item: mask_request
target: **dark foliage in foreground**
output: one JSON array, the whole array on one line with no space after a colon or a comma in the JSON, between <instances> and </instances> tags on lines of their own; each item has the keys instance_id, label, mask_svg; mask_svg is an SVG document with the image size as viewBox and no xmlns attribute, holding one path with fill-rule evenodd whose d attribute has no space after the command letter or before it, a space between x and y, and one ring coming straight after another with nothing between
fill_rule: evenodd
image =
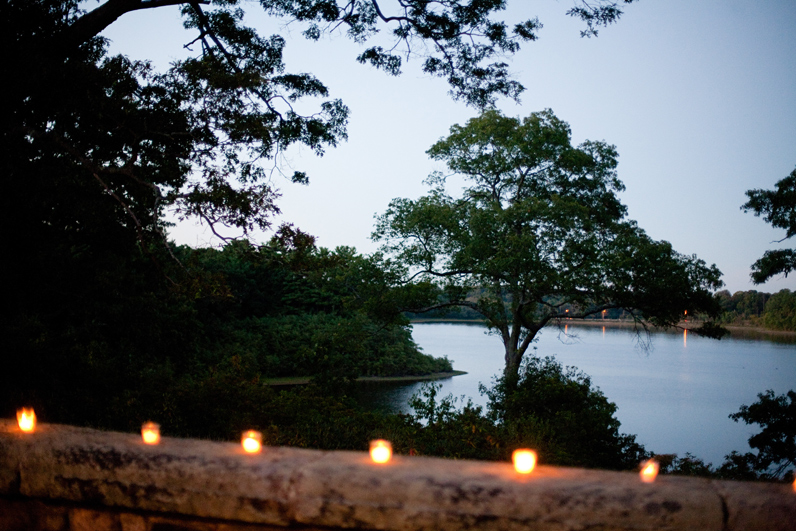
<instances>
[{"instance_id":1,"label":"dark foliage in foreground","mask_svg":"<svg viewBox=\"0 0 796 531\"><path fill-rule=\"evenodd\" d=\"M599 390L592 388L589 378L573 369L565 368L550 358L532 358L525 367L517 396L507 400L503 392L505 386L500 380L487 392L490 399L487 411L469 402L458 408L454 397L438 397L439 386L431 384L412 400L414 415L386 414L362 409L352 397L355 391L352 385L339 380L320 379L310 385L286 389L269 387L251 376L244 364L232 364L203 381L189 382L171 392L178 415L163 420L164 433L188 436L235 440L243 430L252 427L263 431L267 444L327 449L366 450L369 439L389 438L396 453L461 459L508 460L516 447L536 448L541 463L611 469L632 469L648 455L633 437L618 433L619 423L614 416L616 408Z\"/></svg>"},{"instance_id":2,"label":"dark foliage in foreground","mask_svg":"<svg viewBox=\"0 0 796 531\"><path fill-rule=\"evenodd\" d=\"M422 354L412 340L408 324L390 301L389 269L380 265L377 258L365 258L346 248L330 251L315 247L312 237L285 226L267 245L258 248L242 241L221 249L176 250L187 270L181 270L169 260L170 274L181 281L171 286L162 275L138 275L126 268L132 263L145 269L153 266L146 257L125 256L117 269L104 252L103 268L86 266L79 258L62 263L57 276L42 275L38 289L27 291L24 283L10 293L13 311L1 325L8 355L0 375L0 404L6 416L13 416L15 408L27 403L35 407L44 421L131 430L148 418L157 418L186 435L225 437L236 431L242 404L249 404L255 413L273 398L263 379L278 376L309 376L324 380L349 380L364 375L388 376L451 371L450 361ZM239 402L227 401L221 385L243 393ZM204 414L203 410L217 411L218 415Z\"/></svg>"},{"instance_id":3,"label":"dark foliage in foreground","mask_svg":"<svg viewBox=\"0 0 796 531\"><path fill-rule=\"evenodd\" d=\"M662 462L662 471L665 473L736 480L758 480L792 482L796 473L796 392L792 390L782 395L776 395L772 389L758 395L758 401L749 406L743 405L738 412L730 415L733 420L761 426L761 431L749 438L749 446L757 452L740 453L735 450L725 457L725 461L717 468L688 453L682 459L674 455L657 456Z\"/></svg>"}]
</instances>

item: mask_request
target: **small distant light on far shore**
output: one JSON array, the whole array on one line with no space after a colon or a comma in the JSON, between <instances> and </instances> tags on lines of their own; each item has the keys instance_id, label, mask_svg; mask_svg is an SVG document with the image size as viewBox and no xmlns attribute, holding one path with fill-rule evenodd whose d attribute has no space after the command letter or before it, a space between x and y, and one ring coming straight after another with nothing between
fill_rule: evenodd
<instances>
[{"instance_id":1,"label":"small distant light on far shore","mask_svg":"<svg viewBox=\"0 0 796 531\"><path fill-rule=\"evenodd\" d=\"M659 470L659 464L653 458L642 463L642 467L640 473L640 477L643 483L650 483L654 482L658 474Z\"/></svg>"},{"instance_id":2,"label":"small distant light on far shore","mask_svg":"<svg viewBox=\"0 0 796 531\"><path fill-rule=\"evenodd\" d=\"M250 453L258 453L261 451L262 443L262 435L259 431L249 430L243 434L241 443L243 448L245 452Z\"/></svg>"},{"instance_id":3,"label":"small distant light on far shore","mask_svg":"<svg viewBox=\"0 0 796 531\"><path fill-rule=\"evenodd\" d=\"M390 442L382 439L378 439L370 442L370 455L373 462L381 464L389 462L392 456L392 447Z\"/></svg>"},{"instance_id":4,"label":"small distant light on far shore","mask_svg":"<svg viewBox=\"0 0 796 531\"><path fill-rule=\"evenodd\" d=\"M533 471L535 467L537 458L536 454L534 451L527 449L516 449L512 455L512 459L515 469L518 473L527 474Z\"/></svg>"},{"instance_id":5,"label":"small distant light on far shore","mask_svg":"<svg viewBox=\"0 0 796 531\"><path fill-rule=\"evenodd\" d=\"M159 444L160 440L160 428L159 424L152 422L147 422L142 425L141 433L143 442L149 445L155 445Z\"/></svg>"},{"instance_id":6,"label":"small distant light on far shore","mask_svg":"<svg viewBox=\"0 0 796 531\"><path fill-rule=\"evenodd\" d=\"M26 433L30 433L34 431L36 426L36 416L34 410L31 408L22 408L17 411L17 417L18 423L20 430Z\"/></svg>"}]
</instances>

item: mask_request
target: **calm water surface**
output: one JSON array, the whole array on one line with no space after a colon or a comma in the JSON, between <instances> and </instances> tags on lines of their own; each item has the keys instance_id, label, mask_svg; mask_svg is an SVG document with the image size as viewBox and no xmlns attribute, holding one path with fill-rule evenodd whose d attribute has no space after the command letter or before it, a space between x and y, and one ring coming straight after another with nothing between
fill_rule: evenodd
<instances>
[{"instance_id":1,"label":"calm water surface","mask_svg":"<svg viewBox=\"0 0 796 531\"><path fill-rule=\"evenodd\" d=\"M535 345L538 356L554 356L562 365L574 366L591 376L593 385L599 387L609 400L618 405L617 417L622 423L621 431L638 435L637 440L656 453L690 453L718 465L731 450L750 451L746 440L756 432L755 427L733 422L728 415L757 400L756 394L772 388L778 395L796 387L796 345L745 339L724 339L720 341L696 337L692 334L656 333L652 335L650 349L642 349L634 332L623 328L569 327L565 331L551 328L544 329ZM469 373L440 381L442 395L465 396L477 404L486 405L486 398L478 393L479 382L488 386L503 367L502 345L498 337L487 335L484 326L472 324L424 323L414 325L413 337L424 352L436 356L448 356L455 368ZM372 387L376 406L409 412L407 401L423 384Z\"/></svg>"}]
</instances>

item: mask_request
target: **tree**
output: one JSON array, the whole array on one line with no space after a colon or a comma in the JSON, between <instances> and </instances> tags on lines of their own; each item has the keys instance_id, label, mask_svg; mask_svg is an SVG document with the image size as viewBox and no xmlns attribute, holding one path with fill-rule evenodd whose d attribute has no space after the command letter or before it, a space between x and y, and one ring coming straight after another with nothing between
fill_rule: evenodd
<instances>
[{"instance_id":1,"label":"tree","mask_svg":"<svg viewBox=\"0 0 796 531\"><path fill-rule=\"evenodd\" d=\"M489 413L500 428L518 439L505 445L509 448L528 445L531 438L544 461L567 466L583 466L610 469L632 469L647 455L644 448L635 441L635 435L619 434L620 423L615 416L617 406L608 400L600 390L592 386L590 377L575 367L565 367L550 357L532 357L521 368L520 380L516 388L508 387L506 378L500 378L490 390L481 389L489 398Z\"/></svg>"},{"instance_id":2,"label":"tree","mask_svg":"<svg viewBox=\"0 0 796 531\"><path fill-rule=\"evenodd\" d=\"M781 330L796 331L796 293L787 289L783 289L769 298L765 306L765 311L763 315L763 323L766 328L776 330Z\"/></svg>"},{"instance_id":3,"label":"tree","mask_svg":"<svg viewBox=\"0 0 796 531\"><path fill-rule=\"evenodd\" d=\"M749 199L741 208L746 212L753 211L756 216L760 216L774 227L786 230L786 236L780 242L790 238L796 235L796 168L787 177L777 182L775 190L754 189L745 192ZM752 279L755 284L760 284L779 274L787 275L796 269L796 249L767 250L763 256L752 265L753 270L751 274Z\"/></svg>"},{"instance_id":4,"label":"tree","mask_svg":"<svg viewBox=\"0 0 796 531\"><path fill-rule=\"evenodd\" d=\"M4 147L14 156L6 164L8 179L18 181L40 168L50 176L72 173L81 185L98 196L91 204L111 202L119 221L135 229L139 242L162 235L161 213L169 206L185 217L194 216L214 228L226 225L245 231L268 228L278 195L269 181L274 157L292 144L304 144L319 153L345 139L348 109L341 101L325 99L314 113L302 115L295 110L295 101L302 98L328 98L328 89L313 75L287 73L281 57L286 41L279 35L265 37L244 25L243 0L105 0L87 13L78 0L9 0L0 7L3 24L3 78L14 80L5 99L2 128ZM536 40L540 23L535 18L510 26L492 16L506 7L504 0L442 1L404 0L383 10L377 0L338 2L334 0L259 0L267 14L306 24L305 37L314 39L343 26L351 39L364 43L384 29L390 30L391 45L367 47L357 59L396 76L402 67L402 52L423 57L423 71L448 80L453 96L477 107L489 104L499 96L517 97L524 88L509 76L507 64L500 59L517 51L522 41ZM153 73L146 64L105 57L99 33L128 12L181 5L186 27L196 29L196 56L176 64L166 73ZM584 20L593 34L596 27L612 23L622 15L616 0L578 3L568 13ZM291 179L307 183L307 176L298 170ZM9 203L19 203L20 196L9 195Z\"/></svg>"},{"instance_id":5,"label":"tree","mask_svg":"<svg viewBox=\"0 0 796 531\"><path fill-rule=\"evenodd\" d=\"M759 424L762 428L760 432L749 438L749 447L757 450L757 454L750 453L740 454L733 452L722 467L727 476L737 475L742 480L750 476L757 479L792 479L796 465L796 392L792 390L782 395L776 395L772 389L758 395L758 401L749 406L743 405L737 413L728 416L736 422L742 420L747 424Z\"/></svg>"},{"instance_id":6,"label":"tree","mask_svg":"<svg viewBox=\"0 0 796 531\"><path fill-rule=\"evenodd\" d=\"M577 147L571 146L569 126L547 110L522 119L506 117L491 109L461 125L451 127L450 134L427 150L431 158L445 162L450 170L468 183L460 199L448 195L444 188L446 176L438 173L430 176L431 192L417 200L395 199L378 219L373 238L384 242L383 249L413 271L412 280L437 283L444 297L439 303L411 311L423 311L450 306L469 307L481 314L490 330L501 336L505 354L505 375L516 379L524 355L539 331L551 321L590 316L610 308L624 308L640 323L668 327L676 325L684 312L717 315L720 309L710 293L721 286L719 270L694 257L677 254L668 242L651 240L634 222L625 219L626 208L615 194L624 188L616 175L617 155L615 148L603 142L587 141ZM697 332L715 335L721 331L709 322Z\"/></svg>"}]
</instances>

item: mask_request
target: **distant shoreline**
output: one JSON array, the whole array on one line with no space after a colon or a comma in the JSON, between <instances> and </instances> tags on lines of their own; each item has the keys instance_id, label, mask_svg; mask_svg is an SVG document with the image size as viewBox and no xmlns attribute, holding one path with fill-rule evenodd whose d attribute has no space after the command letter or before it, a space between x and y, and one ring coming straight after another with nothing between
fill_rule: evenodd
<instances>
[{"instance_id":1,"label":"distant shoreline","mask_svg":"<svg viewBox=\"0 0 796 531\"><path fill-rule=\"evenodd\" d=\"M773 330L752 326L726 325L724 327L731 332L732 335L745 336L757 335L762 336L796 337L796 331L789 331ZM577 326L608 326L616 328L633 328L634 322L629 320L609 319L561 319L560 324L564 325L569 324ZM444 319L423 318L419 319L412 319L410 323L444 323L483 324L483 320L477 319ZM702 324L699 322L682 322L678 325L688 329L695 328ZM650 327L654 330L667 330L654 327ZM549 323L549 327L556 326L556 323Z\"/></svg>"},{"instance_id":2,"label":"distant shoreline","mask_svg":"<svg viewBox=\"0 0 796 531\"><path fill-rule=\"evenodd\" d=\"M426 381L437 380L467 374L465 371L449 371L420 375L396 376L389 377L371 376L364 376L356 379L357 382L403 382ZM271 386L300 385L305 385L309 383L311 377L284 377L280 378L264 378L264 383Z\"/></svg>"}]
</instances>

